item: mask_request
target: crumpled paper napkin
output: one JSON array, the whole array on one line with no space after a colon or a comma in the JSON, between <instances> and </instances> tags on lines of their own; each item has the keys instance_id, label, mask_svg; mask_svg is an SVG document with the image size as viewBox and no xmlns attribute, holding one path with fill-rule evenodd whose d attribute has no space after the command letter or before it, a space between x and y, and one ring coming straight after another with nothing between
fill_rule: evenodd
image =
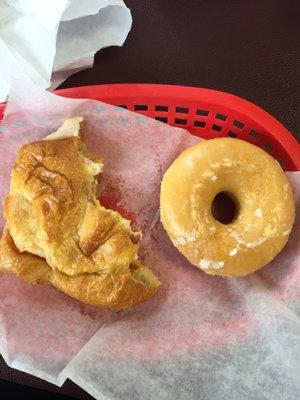
<instances>
[{"instance_id":1,"label":"crumpled paper napkin","mask_svg":"<svg viewBox=\"0 0 300 400\"><path fill-rule=\"evenodd\" d=\"M15 79L29 80L42 88L55 88L71 74L92 65L95 52L102 48L110 46L122 46L131 28L132 20L130 11L121 0L91 0L87 1L75 0L5 0L0 2L0 102L5 101L11 85Z\"/></svg>"}]
</instances>

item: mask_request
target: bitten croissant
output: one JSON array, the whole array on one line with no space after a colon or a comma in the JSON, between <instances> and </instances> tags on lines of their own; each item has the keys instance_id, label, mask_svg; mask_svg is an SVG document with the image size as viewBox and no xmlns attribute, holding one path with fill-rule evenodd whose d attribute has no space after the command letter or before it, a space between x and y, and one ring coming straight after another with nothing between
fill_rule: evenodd
<instances>
[{"instance_id":1,"label":"bitten croissant","mask_svg":"<svg viewBox=\"0 0 300 400\"><path fill-rule=\"evenodd\" d=\"M96 196L98 180L103 170L103 162L88 151L79 134L82 117L75 117L65 121L58 131L48 136L45 140L26 144L20 150L12 173L10 191L4 202L4 213L6 224L0 244L0 271L13 273L25 281L33 283L50 283L60 290L75 298L88 304L101 307L121 309L141 303L154 295L160 282L149 269L141 264L138 258L138 253L140 234L132 231L130 221L124 218L117 212L102 207Z\"/></svg>"}]
</instances>

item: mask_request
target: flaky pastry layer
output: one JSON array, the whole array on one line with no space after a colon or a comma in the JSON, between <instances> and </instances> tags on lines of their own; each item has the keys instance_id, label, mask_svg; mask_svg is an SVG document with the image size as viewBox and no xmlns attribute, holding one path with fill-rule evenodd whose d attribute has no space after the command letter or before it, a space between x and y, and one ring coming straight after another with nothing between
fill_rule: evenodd
<instances>
[{"instance_id":1,"label":"flaky pastry layer","mask_svg":"<svg viewBox=\"0 0 300 400\"><path fill-rule=\"evenodd\" d=\"M82 118L76 117L66 121L58 131L48 136L47 140L30 143L21 148L12 172L10 191L4 202L4 214L6 221L6 227L0 243L0 270L13 273L29 283L51 283L58 289L81 301L96 306L119 309L135 305L153 296L157 289L159 282L152 272L138 261L138 253L140 234L132 231L130 221L124 218L117 212L106 209L102 206L96 196L98 180L103 170L103 162L89 152L79 135L79 125Z\"/></svg>"}]
</instances>

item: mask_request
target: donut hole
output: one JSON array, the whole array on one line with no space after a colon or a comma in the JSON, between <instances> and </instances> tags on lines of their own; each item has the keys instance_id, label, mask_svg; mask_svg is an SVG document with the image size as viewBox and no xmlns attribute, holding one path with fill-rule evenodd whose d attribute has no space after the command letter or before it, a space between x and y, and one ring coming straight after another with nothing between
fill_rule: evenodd
<instances>
[{"instance_id":1,"label":"donut hole","mask_svg":"<svg viewBox=\"0 0 300 400\"><path fill-rule=\"evenodd\" d=\"M226 192L219 192L214 198L211 207L211 212L214 218L219 222L223 224L229 224L233 222L237 217L239 210L239 205L238 201L235 196L230 193Z\"/></svg>"}]
</instances>

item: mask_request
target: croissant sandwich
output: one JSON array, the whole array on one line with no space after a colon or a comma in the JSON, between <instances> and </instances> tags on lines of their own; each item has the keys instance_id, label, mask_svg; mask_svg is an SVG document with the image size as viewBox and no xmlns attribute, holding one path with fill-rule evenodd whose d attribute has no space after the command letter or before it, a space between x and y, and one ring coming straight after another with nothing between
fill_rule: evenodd
<instances>
[{"instance_id":1,"label":"croissant sandwich","mask_svg":"<svg viewBox=\"0 0 300 400\"><path fill-rule=\"evenodd\" d=\"M159 285L159 281L149 269L141 264L137 256L139 245L140 233L133 232L129 221L116 212L103 207L96 196L98 180L103 170L103 162L88 151L79 134L82 117L75 117L65 121L58 131L48 136L43 140L24 145L20 150L12 173L10 191L4 202L4 215L6 223L0 243L0 271L14 274L23 280L32 284L47 283L75 298L92 306L120 309L136 305L148 299L154 295Z\"/></svg>"}]
</instances>

